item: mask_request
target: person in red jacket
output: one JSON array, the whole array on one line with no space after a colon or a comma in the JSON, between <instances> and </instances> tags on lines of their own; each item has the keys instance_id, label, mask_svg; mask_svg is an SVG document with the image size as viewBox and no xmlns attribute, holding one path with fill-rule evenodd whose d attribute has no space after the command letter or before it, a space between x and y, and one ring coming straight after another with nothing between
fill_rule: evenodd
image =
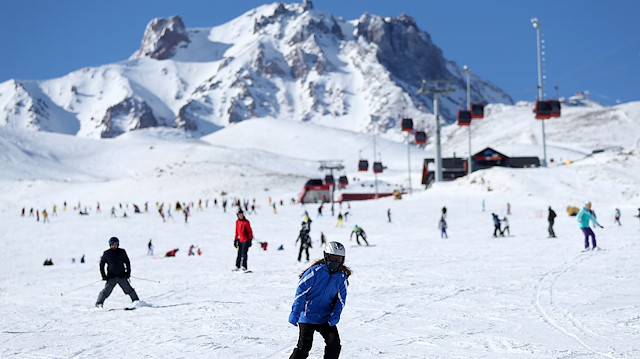
<instances>
[{"instance_id":1,"label":"person in red jacket","mask_svg":"<svg viewBox=\"0 0 640 359\"><path fill-rule=\"evenodd\" d=\"M252 243L253 235L250 223L244 216L242 209L238 209L237 213L236 230L235 229L234 246L237 248L236 271L240 270L247 271L247 260L248 250Z\"/></svg>"}]
</instances>

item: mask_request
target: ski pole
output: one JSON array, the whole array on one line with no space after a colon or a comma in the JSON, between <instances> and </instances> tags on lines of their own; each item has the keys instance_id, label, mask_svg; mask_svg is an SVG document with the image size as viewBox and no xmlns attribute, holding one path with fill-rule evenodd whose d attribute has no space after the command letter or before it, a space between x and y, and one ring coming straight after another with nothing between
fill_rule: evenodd
<instances>
[{"instance_id":1,"label":"ski pole","mask_svg":"<svg viewBox=\"0 0 640 359\"><path fill-rule=\"evenodd\" d=\"M131 278L135 278L136 279L148 281L158 283L160 283L160 281L152 280L138 277L132 276L131 277Z\"/></svg>"},{"instance_id":2,"label":"ski pole","mask_svg":"<svg viewBox=\"0 0 640 359\"><path fill-rule=\"evenodd\" d=\"M101 281L103 280L101 279L94 281L90 283L74 289L67 292L68 293L70 293L78 290L89 286ZM64 293L61 292L61 296L63 296Z\"/></svg>"}]
</instances>

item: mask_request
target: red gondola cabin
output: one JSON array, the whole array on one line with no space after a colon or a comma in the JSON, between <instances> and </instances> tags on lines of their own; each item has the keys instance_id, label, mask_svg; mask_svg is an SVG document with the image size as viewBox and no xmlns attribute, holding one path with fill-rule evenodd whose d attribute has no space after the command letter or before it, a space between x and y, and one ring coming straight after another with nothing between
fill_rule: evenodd
<instances>
[{"instance_id":1,"label":"red gondola cabin","mask_svg":"<svg viewBox=\"0 0 640 359\"><path fill-rule=\"evenodd\" d=\"M334 185L335 183L334 177L331 175L326 175L325 178L325 184L330 185Z\"/></svg>"},{"instance_id":2,"label":"red gondola cabin","mask_svg":"<svg viewBox=\"0 0 640 359\"><path fill-rule=\"evenodd\" d=\"M550 102L551 101L543 101L537 100L535 106L536 119L549 119L551 116L552 110L552 106Z\"/></svg>"},{"instance_id":3,"label":"red gondola cabin","mask_svg":"<svg viewBox=\"0 0 640 359\"><path fill-rule=\"evenodd\" d=\"M471 123L472 116L470 111L462 110L458 110L457 117L457 121L459 126L469 126Z\"/></svg>"},{"instance_id":4,"label":"red gondola cabin","mask_svg":"<svg viewBox=\"0 0 640 359\"><path fill-rule=\"evenodd\" d=\"M373 167L373 172L376 173L382 173L383 171L383 166L381 162L374 162Z\"/></svg>"},{"instance_id":5,"label":"red gondola cabin","mask_svg":"<svg viewBox=\"0 0 640 359\"><path fill-rule=\"evenodd\" d=\"M369 165L367 160L359 160L358 169L358 171L362 171L366 172L368 169Z\"/></svg>"},{"instance_id":6,"label":"red gondola cabin","mask_svg":"<svg viewBox=\"0 0 640 359\"><path fill-rule=\"evenodd\" d=\"M556 100L549 100L551 107L551 117L560 117L561 113L561 106L560 101Z\"/></svg>"},{"instance_id":7,"label":"red gondola cabin","mask_svg":"<svg viewBox=\"0 0 640 359\"><path fill-rule=\"evenodd\" d=\"M402 121L402 131L412 132L413 130L413 120L410 118L403 118Z\"/></svg>"},{"instance_id":8,"label":"red gondola cabin","mask_svg":"<svg viewBox=\"0 0 640 359\"><path fill-rule=\"evenodd\" d=\"M338 182L339 182L339 186L342 188L346 187L348 184L349 183L348 180L347 176L340 176Z\"/></svg>"},{"instance_id":9,"label":"red gondola cabin","mask_svg":"<svg viewBox=\"0 0 640 359\"><path fill-rule=\"evenodd\" d=\"M480 119L484 118L484 104L473 104L472 102L470 111L471 113L471 117L474 119Z\"/></svg>"},{"instance_id":10,"label":"red gondola cabin","mask_svg":"<svg viewBox=\"0 0 640 359\"><path fill-rule=\"evenodd\" d=\"M415 134L415 143L419 145L423 145L426 144L427 140L427 136L425 132L426 131L417 131Z\"/></svg>"}]
</instances>

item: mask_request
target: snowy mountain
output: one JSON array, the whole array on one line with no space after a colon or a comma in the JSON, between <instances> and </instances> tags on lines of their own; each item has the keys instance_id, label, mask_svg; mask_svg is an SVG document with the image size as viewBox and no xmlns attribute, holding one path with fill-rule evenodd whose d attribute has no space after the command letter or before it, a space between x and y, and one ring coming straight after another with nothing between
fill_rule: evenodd
<instances>
[{"instance_id":1,"label":"snowy mountain","mask_svg":"<svg viewBox=\"0 0 640 359\"><path fill-rule=\"evenodd\" d=\"M179 16L152 20L146 28L140 48L127 61L82 69L60 78L43 81L10 80L0 84L0 126L62 133L95 138L112 138L129 131L155 127L174 127L197 137L212 133L231 124L250 119L263 118L313 123L365 133L374 114L382 132L398 133L402 115L414 118L425 128L432 127L432 97L417 94L423 80L447 80L455 91L441 98L441 118L450 123L466 93L466 78L461 68L453 61L446 59L426 31L420 30L411 16L383 17L365 13L359 19L349 21L315 9L310 0L299 4L275 3L258 7L222 25L210 28L187 28ZM475 102L512 104L512 100L507 94L488 81L472 75L471 99Z\"/></svg>"}]
</instances>

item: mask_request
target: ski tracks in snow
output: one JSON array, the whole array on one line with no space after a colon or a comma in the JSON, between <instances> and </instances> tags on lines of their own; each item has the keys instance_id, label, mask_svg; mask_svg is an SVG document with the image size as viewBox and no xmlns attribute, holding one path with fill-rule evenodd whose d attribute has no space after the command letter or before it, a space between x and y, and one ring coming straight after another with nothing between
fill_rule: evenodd
<instances>
[{"instance_id":1,"label":"ski tracks in snow","mask_svg":"<svg viewBox=\"0 0 640 359\"><path fill-rule=\"evenodd\" d=\"M568 311L562 308L554 302L554 287L559 278L569 272L575 269L579 264L588 259L595 253L588 252L584 252L550 271L545 273L540 277L536 286L535 295L535 304L545 322L573 339L589 351L602 357L614 359L617 358L608 353L615 352L609 343L605 343L606 338L593 332L586 327L579 321ZM604 352L596 348L606 346L608 352Z\"/></svg>"}]
</instances>

